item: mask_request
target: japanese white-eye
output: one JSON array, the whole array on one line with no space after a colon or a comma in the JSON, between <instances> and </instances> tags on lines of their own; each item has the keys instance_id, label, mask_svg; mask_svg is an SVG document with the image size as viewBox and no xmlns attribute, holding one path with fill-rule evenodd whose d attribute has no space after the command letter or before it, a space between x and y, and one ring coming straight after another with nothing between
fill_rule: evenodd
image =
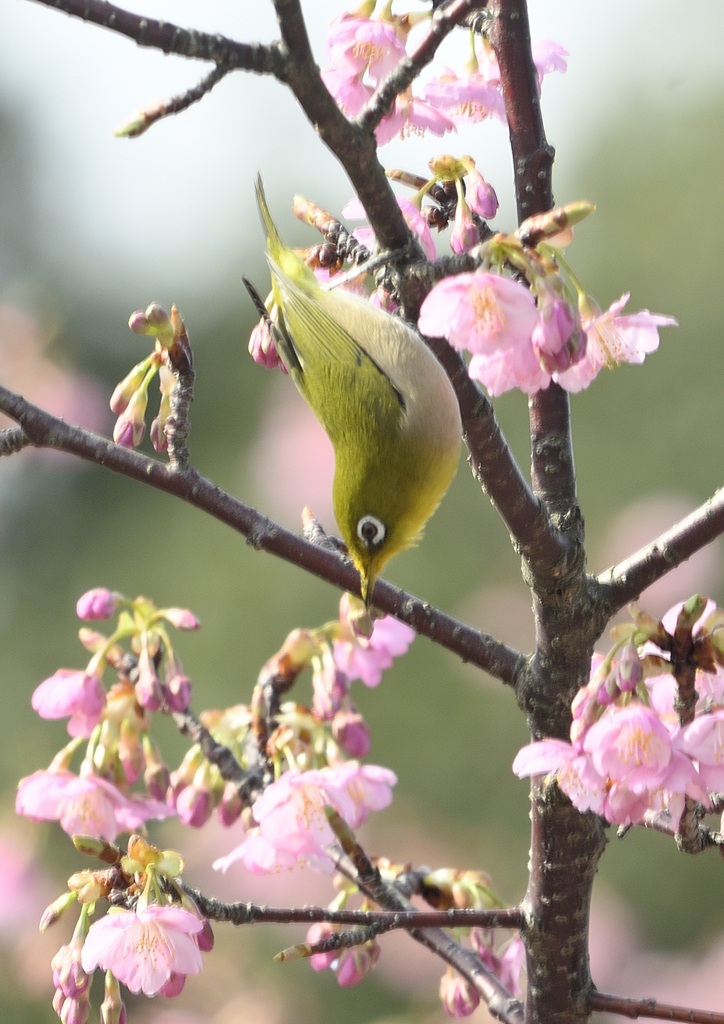
<instances>
[{"instance_id":1,"label":"japanese white-eye","mask_svg":"<svg viewBox=\"0 0 724 1024\"><path fill-rule=\"evenodd\" d=\"M275 345L296 386L328 434L335 452L333 506L337 523L361 578L361 595L368 605L378 572L392 555L415 544L453 479L459 458L462 427L456 395L442 366L416 332L400 320L342 289L325 291L302 259L284 244L270 215L260 178L255 191L266 236L273 297L279 315L276 324L268 321ZM245 281L260 313L265 309L254 289Z\"/></svg>"}]
</instances>

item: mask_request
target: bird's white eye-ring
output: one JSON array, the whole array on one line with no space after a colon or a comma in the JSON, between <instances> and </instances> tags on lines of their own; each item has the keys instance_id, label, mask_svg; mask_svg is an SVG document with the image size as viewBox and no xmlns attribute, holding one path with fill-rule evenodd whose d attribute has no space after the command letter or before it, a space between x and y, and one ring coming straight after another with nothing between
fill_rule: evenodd
<instances>
[{"instance_id":1,"label":"bird's white eye-ring","mask_svg":"<svg viewBox=\"0 0 724 1024\"><path fill-rule=\"evenodd\" d=\"M386 534L386 529L383 523L375 516L368 514L359 519L357 526L357 534L360 540L370 549L378 547L384 539Z\"/></svg>"}]
</instances>

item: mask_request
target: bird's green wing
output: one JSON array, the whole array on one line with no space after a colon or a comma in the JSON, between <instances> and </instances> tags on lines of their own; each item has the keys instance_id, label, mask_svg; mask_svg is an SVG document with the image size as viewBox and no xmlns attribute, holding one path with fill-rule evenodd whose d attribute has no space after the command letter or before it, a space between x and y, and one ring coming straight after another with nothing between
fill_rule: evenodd
<instances>
[{"instance_id":1,"label":"bird's green wing","mask_svg":"<svg viewBox=\"0 0 724 1024\"><path fill-rule=\"evenodd\" d=\"M334 427L340 405L361 410L369 410L371 417L398 423L405 407L403 398L388 376L365 350L323 307L315 295L318 285L304 281L299 285L288 277L274 261L269 260L281 300L279 326L282 336L280 343L283 357L290 346L288 366L299 388L335 442Z\"/></svg>"}]
</instances>

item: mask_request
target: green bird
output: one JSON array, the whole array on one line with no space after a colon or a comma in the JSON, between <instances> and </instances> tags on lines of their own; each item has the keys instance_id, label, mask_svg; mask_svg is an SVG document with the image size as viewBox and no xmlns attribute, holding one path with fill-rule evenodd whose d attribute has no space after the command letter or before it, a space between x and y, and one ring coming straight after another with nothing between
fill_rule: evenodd
<instances>
[{"instance_id":1,"label":"green bird","mask_svg":"<svg viewBox=\"0 0 724 1024\"><path fill-rule=\"evenodd\" d=\"M336 454L332 502L337 523L360 576L362 597L369 607L376 577L391 556L415 544L456 474L462 429L457 399L446 372L419 335L401 320L342 290L322 290L310 268L282 242L267 205L260 177L256 181L256 195L267 242L267 258L271 269L273 298L278 310L278 323L270 323L267 311L253 287L244 279L254 303L270 325L277 350L298 389L328 434Z\"/></svg>"}]
</instances>

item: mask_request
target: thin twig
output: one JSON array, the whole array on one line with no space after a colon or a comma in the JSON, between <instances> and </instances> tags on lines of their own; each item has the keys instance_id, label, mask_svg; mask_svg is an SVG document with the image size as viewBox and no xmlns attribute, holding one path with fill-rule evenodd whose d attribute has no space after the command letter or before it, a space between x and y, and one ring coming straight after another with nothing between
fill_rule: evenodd
<instances>
[{"instance_id":1,"label":"thin twig","mask_svg":"<svg viewBox=\"0 0 724 1024\"><path fill-rule=\"evenodd\" d=\"M636 999L613 995L593 990L590 996L590 1010L613 1013L635 1019L641 1017L645 1017L691 1024L724 1024L724 1013L714 1011L698 1010L659 1002L654 999Z\"/></svg>"},{"instance_id":2,"label":"thin twig","mask_svg":"<svg viewBox=\"0 0 724 1024\"><path fill-rule=\"evenodd\" d=\"M263 768L254 768L248 771L242 768L229 748L217 742L209 731L189 709L183 712L174 712L172 716L180 732L194 743L200 746L207 760L217 767L222 778L234 784L244 805L250 805L254 799L264 788Z\"/></svg>"},{"instance_id":3,"label":"thin twig","mask_svg":"<svg viewBox=\"0 0 724 1024\"><path fill-rule=\"evenodd\" d=\"M351 561L303 539L222 490L192 469L180 473L158 460L122 447L106 439L53 416L0 385L0 410L19 422L35 446L62 450L178 497L213 516L244 535L253 548L274 554L345 590L359 594L359 576ZM374 592L374 606L408 623L420 634L428 637L503 682L513 685L527 662L523 655L488 635L480 632L385 581L377 580Z\"/></svg>"},{"instance_id":4,"label":"thin twig","mask_svg":"<svg viewBox=\"0 0 724 1024\"><path fill-rule=\"evenodd\" d=\"M223 65L218 65L198 83L183 93L152 104L137 113L130 121L115 132L116 136L136 138L143 134L154 124L165 117L182 112L201 99L212 90L215 85L230 72L231 68Z\"/></svg>"},{"instance_id":5,"label":"thin twig","mask_svg":"<svg viewBox=\"0 0 724 1024\"><path fill-rule=\"evenodd\" d=\"M213 34L183 28L167 21L161 21L132 13L104 0L32 0L130 38L140 46L158 49L165 53L174 53L188 58L214 62L230 70L239 69L277 75L284 61L277 46L268 46L256 43L248 44L237 42L217 33Z\"/></svg>"}]
</instances>

